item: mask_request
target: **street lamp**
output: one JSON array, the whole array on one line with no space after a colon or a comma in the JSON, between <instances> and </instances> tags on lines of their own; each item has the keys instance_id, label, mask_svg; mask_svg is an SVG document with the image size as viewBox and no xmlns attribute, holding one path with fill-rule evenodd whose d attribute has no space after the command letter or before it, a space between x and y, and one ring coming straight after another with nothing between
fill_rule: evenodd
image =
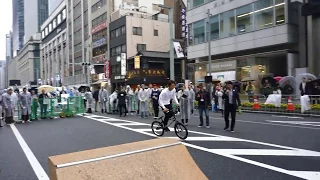
<instances>
[{"instance_id":1,"label":"street lamp","mask_svg":"<svg viewBox=\"0 0 320 180\"><path fill-rule=\"evenodd\" d=\"M213 91L212 86L212 68L211 51L211 31L210 16L211 18L212 14L210 14L210 9L208 9L206 15L207 13L208 18L207 23L207 34L208 50L208 59L209 69L208 67L209 75L208 74L210 81L208 85L210 95L210 99L212 99L212 89Z\"/></svg>"},{"instance_id":2,"label":"street lamp","mask_svg":"<svg viewBox=\"0 0 320 180\"><path fill-rule=\"evenodd\" d=\"M169 11L169 20L170 36L170 42L169 40L170 44L170 79L173 80L175 79L174 70L174 54L173 47L174 49L173 44L174 33L173 20L173 8L169 6L158 4L158 7L165 9L168 9Z\"/></svg>"}]
</instances>

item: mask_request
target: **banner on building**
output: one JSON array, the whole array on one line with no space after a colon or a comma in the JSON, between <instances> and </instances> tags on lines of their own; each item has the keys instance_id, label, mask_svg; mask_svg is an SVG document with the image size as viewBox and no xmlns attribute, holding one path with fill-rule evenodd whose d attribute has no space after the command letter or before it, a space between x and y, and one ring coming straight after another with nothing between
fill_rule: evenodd
<instances>
[{"instance_id":1,"label":"banner on building","mask_svg":"<svg viewBox=\"0 0 320 180\"><path fill-rule=\"evenodd\" d=\"M180 42L173 42L174 47L178 58L182 58L185 57L183 52L183 48L181 47Z\"/></svg>"},{"instance_id":2,"label":"banner on building","mask_svg":"<svg viewBox=\"0 0 320 180\"><path fill-rule=\"evenodd\" d=\"M134 59L134 68L136 69L140 69L140 56L135 56Z\"/></svg>"}]
</instances>

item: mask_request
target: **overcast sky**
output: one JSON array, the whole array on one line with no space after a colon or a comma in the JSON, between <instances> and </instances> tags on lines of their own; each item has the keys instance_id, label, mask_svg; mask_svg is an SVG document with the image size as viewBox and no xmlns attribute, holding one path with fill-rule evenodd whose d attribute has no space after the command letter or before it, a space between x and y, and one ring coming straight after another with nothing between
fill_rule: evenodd
<instances>
[{"instance_id":1,"label":"overcast sky","mask_svg":"<svg viewBox=\"0 0 320 180\"><path fill-rule=\"evenodd\" d=\"M0 0L0 39L0 60L5 60L6 58L6 46L5 35L9 33L9 32L12 28L12 0Z\"/></svg>"}]
</instances>

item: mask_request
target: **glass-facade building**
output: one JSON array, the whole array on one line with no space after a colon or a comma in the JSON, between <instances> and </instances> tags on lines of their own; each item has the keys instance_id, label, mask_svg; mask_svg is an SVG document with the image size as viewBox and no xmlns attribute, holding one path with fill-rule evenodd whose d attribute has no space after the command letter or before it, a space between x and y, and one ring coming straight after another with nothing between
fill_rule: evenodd
<instances>
[{"instance_id":1,"label":"glass-facade building","mask_svg":"<svg viewBox=\"0 0 320 180\"><path fill-rule=\"evenodd\" d=\"M223 81L232 80L240 80L246 77L251 77L260 82L261 78L269 74L276 76L296 75L296 69L306 67L305 54L305 43L302 36L305 32L303 28L302 18L299 13L302 3L292 2L289 0L256 0L258 1L246 0L239 1L233 0L188 0L187 23L188 21L188 59L193 60L194 63L189 64L189 79L198 82L203 81L205 75L210 75L208 63L209 52L208 45L210 41L211 48L210 57L212 62L211 71L212 77Z\"/></svg>"}]
</instances>

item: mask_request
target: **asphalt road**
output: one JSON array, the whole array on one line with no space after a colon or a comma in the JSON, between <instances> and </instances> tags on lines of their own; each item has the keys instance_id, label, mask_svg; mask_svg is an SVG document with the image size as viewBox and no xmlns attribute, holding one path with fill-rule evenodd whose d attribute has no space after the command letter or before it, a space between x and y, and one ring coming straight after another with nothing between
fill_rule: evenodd
<instances>
[{"instance_id":1,"label":"asphalt road","mask_svg":"<svg viewBox=\"0 0 320 180\"><path fill-rule=\"evenodd\" d=\"M306 179L320 179L320 120L316 118L309 118L278 116L259 114L238 114L235 133L223 132L224 121L219 113L210 113L211 129L198 128L199 118L196 111L188 125L189 135L187 140L183 142L187 147L194 160L209 179L234 180L279 179L283 180ZM154 119L141 119L135 115L129 115L125 118L114 115L95 113L97 114L61 119L45 120L24 124L18 124L0 129L0 180L28 180L47 179L48 169L48 156L62 154L108 146L150 139L154 138L149 126ZM176 138L174 132L165 133L164 137Z\"/></svg>"}]
</instances>

